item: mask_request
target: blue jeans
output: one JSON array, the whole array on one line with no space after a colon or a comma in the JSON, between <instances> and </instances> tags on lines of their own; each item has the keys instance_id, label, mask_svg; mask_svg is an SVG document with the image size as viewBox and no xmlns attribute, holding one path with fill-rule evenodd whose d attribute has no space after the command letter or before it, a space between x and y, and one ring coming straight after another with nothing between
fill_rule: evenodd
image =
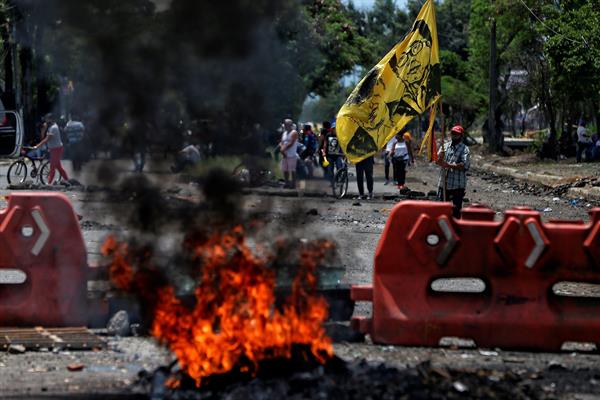
<instances>
[{"instance_id":1,"label":"blue jeans","mask_svg":"<svg viewBox=\"0 0 600 400\"><path fill-rule=\"evenodd\" d=\"M46 152L47 148L48 147L44 144L43 146L37 149L29 151L27 154L27 156L33 159L36 159L43 158Z\"/></svg>"},{"instance_id":2,"label":"blue jeans","mask_svg":"<svg viewBox=\"0 0 600 400\"><path fill-rule=\"evenodd\" d=\"M326 167L325 172L325 176L329 181L333 182L334 175L337 170L341 169L343 165L343 161L341 156L336 156L330 155L332 156L327 156L327 158L330 164Z\"/></svg>"}]
</instances>

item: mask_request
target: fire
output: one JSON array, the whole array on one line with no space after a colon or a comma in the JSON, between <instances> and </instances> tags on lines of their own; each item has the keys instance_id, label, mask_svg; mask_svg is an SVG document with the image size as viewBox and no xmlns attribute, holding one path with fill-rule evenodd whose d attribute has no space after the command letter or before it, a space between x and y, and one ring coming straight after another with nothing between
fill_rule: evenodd
<instances>
[{"instance_id":1,"label":"fire","mask_svg":"<svg viewBox=\"0 0 600 400\"><path fill-rule=\"evenodd\" d=\"M292 344L305 344L319 361L324 362L333 354L331 341L326 335L322 325L327 316L327 305L325 300L316 293L316 268L328 249L332 246L329 242L305 245L301 253L299 270L293 281L290 294L282 306L275 306L275 272L267 266L267 261L256 257L246 244L242 227L237 227L230 231L186 242L186 246L191 249L200 274L195 292L196 305L192 308L187 307L176 297L173 286L162 286L153 294L156 299L151 332L160 342L166 344L177 356L180 366L199 386L204 378L214 374L222 374L237 368L244 372L256 372L260 360L278 357L291 357ZM127 262L127 246L109 238L103 247L104 254L112 255L111 276L121 288L131 287L136 278Z\"/></svg>"},{"instance_id":2,"label":"fire","mask_svg":"<svg viewBox=\"0 0 600 400\"><path fill-rule=\"evenodd\" d=\"M109 277L116 287L123 290L128 290L132 285L134 275L133 270L126 258L128 251L128 245L125 243L119 243L113 236L109 236L105 241L101 249L101 253L106 256L111 254L112 258L112 261L108 269Z\"/></svg>"}]
</instances>

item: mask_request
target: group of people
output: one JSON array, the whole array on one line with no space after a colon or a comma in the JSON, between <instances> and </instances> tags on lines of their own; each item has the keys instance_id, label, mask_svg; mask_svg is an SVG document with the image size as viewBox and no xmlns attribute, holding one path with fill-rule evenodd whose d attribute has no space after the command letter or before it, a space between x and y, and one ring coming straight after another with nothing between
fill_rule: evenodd
<instances>
[{"instance_id":1,"label":"group of people","mask_svg":"<svg viewBox=\"0 0 600 400\"><path fill-rule=\"evenodd\" d=\"M577 143L576 160L578 164L583 161L584 155L586 161L596 161L600 160L600 137L596 134L591 134L588 129L586 121L581 119L577 128Z\"/></svg>"},{"instance_id":2,"label":"group of people","mask_svg":"<svg viewBox=\"0 0 600 400\"><path fill-rule=\"evenodd\" d=\"M324 169L324 176L330 180L332 179L336 170L342 168L344 155L338 140L335 128L335 123L324 121L318 137L310 124L305 124L299 133L296 126L291 119L285 119L282 128L282 133L278 147L278 151L281 157L281 167L284 177L284 188L295 188L297 176L298 162L303 162L306 160L311 160L308 162L318 162Z\"/></svg>"},{"instance_id":3,"label":"group of people","mask_svg":"<svg viewBox=\"0 0 600 400\"><path fill-rule=\"evenodd\" d=\"M281 155L281 168L285 179L284 188L296 188L296 170L299 157L298 146L303 146L302 154L306 156L313 156L316 152L324 169L324 174L327 179L332 180L336 169L342 168L345 157L338 140L334 123L324 122L317 138L310 125L304 125L303 129L299 132L291 119L285 119L283 125L282 134L278 149ZM437 163L440 167L440 177L438 183L438 196L440 200L453 202L453 216L459 219L467 183L466 173L470 166L470 152L463 140L464 130L462 126L456 125L450 129L451 140L443 144L439 149ZM393 181L401 192L406 190L406 171L408 166L415 163L412 135L405 129L401 129L387 144L384 151L385 186L390 184L390 166L392 167ZM374 186L373 175L374 157L370 156L355 164L358 194L357 199L372 199ZM366 180L366 194L364 185Z\"/></svg>"}]
</instances>

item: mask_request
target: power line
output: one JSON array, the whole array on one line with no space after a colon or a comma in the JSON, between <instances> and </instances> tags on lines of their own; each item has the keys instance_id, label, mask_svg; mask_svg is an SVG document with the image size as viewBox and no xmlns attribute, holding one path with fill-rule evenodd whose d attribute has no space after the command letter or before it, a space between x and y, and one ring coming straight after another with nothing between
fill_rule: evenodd
<instances>
[{"instance_id":1,"label":"power line","mask_svg":"<svg viewBox=\"0 0 600 400\"><path fill-rule=\"evenodd\" d=\"M519 0L524 7L547 29L554 33L556 35L561 36L570 41L574 43L583 44L587 47L589 47L589 46L583 35L581 37L582 41L578 41L558 32L549 26L533 12L533 10L523 1L525 0Z\"/></svg>"}]
</instances>

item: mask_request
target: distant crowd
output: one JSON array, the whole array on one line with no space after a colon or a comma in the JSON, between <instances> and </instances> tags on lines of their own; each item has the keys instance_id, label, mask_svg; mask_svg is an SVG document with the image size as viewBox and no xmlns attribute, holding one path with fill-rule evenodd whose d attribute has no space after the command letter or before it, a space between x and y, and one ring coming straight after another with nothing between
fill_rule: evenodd
<instances>
[{"instance_id":1,"label":"distant crowd","mask_svg":"<svg viewBox=\"0 0 600 400\"><path fill-rule=\"evenodd\" d=\"M281 127L281 137L275 153L276 159L280 159L284 180L284 188L296 189L296 179L311 178L316 167L323 167L323 176L332 183L336 171L346 167L347 161L338 140L335 123L324 121L318 133L314 132L311 124L304 124L299 131L292 119L285 119ZM442 145L438 153L438 163L441 171L438 186L438 198L453 202L456 216L460 216L460 212L467 182L466 173L470 166L470 155L468 147L463 143L464 130L459 124L450 129L450 140ZM406 186L407 167L415 163L413 136L407 129L402 129L388 142L381 154L384 160L385 185L395 184L401 193L409 190ZM357 199L374 199L374 185L373 178L374 155L355 163L358 194ZM366 180L366 192L363 184Z\"/></svg>"},{"instance_id":2,"label":"distant crowd","mask_svg":"<svg viewBox=\"0 0 600 400\"><path fill-rule=\"evenodd\" d=\"M591 134L587 127L587 122L582 119L579 123L577 130L577 140L576 161L579 163L583 161L600 161L600 138L597 133Z\"/></svg>"}]
</instances>

